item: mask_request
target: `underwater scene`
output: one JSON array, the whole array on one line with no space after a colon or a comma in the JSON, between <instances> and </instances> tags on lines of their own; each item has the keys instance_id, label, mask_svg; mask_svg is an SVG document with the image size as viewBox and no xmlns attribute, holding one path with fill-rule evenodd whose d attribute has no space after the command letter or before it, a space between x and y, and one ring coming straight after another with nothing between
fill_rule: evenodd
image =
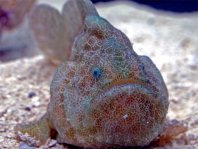
<instances>
[{"instance_id":1,"label":"underwater scene","mask_svg":"<svg viewBox=\"0 0 198 149\"><path fill-rule=\"evenodd\" d=\"M176 0L171 1L167 0L152 1L140 0L113 0L109 1L87 0L0 0L0 149L91 149L140 149L182 149L186 148L193 149L198 148L198 27L198 1Z\"/></svg>"}]
</instances>

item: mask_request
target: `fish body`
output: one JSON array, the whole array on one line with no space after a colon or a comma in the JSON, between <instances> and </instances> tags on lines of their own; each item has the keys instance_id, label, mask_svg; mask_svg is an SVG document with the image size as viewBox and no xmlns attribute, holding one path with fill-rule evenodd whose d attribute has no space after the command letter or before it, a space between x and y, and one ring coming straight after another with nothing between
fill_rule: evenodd
<instances>
[{"instance_id":1,"label":"fish body","mask_svg":"<svg viewBox=\"0 0 198 149\"><path fill-rule=\"evenodd\" d=\"M50 93L51 97L46 114L42 119L29 125L19 125L17 129L24 133L27 132L44 142L51 136L52 130L55 131L58 142L65 143L88 148L98 148L132 146L144 146L149 144L153 139L157 137L162 129L169 105L167 88L159 71L151 59L146 56L140 56L135 53L129 40L124 33L112 26L108 21L101 17L96 13L87 13L83 19L83 23L77 35L76 35L71 49L69 58L59 65L54 75L50 88ZM46 135L43 135L44 131Z\"/></svg>"}]
</instances>

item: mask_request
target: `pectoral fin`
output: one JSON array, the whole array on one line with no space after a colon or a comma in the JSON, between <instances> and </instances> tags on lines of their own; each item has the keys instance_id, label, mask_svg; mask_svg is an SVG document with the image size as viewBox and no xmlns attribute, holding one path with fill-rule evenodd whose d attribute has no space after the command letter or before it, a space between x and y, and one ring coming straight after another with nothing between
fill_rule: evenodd
<instances>
[{"instance_id":1,"label":"pectoral fin","mask_svg":"<svg viewBox=\"0 0 198 149\"><path fill-rule=\"evenodd\" d=\"M51 138L52 129L51 128L49 124L47 116L45 116L47 115L43 116L40 120L32 122L33 123L28 124L24 125L26 124L20 124L15 127L15 131L17 135L19 135L19 133L24 135L27 134L31 137L39 141L39 145L44 144L47 140L47 139ZM20 136L17 136L20 140L21 140Z\"/></svg>"}]
</instances>

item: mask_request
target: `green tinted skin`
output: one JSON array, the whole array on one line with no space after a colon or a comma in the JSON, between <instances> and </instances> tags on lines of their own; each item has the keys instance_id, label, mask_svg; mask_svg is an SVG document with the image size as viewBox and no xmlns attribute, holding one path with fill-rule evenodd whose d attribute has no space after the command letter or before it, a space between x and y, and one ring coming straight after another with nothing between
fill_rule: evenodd
<instances>
[{"instance_id":1,"label":"green tinted skin","mask_svg":"<svg viewBox=\"0 0 198 149\"><path fill-rule=\"evenodd\" d=\"M150 59L145 56L138 56L133 49L129 40L122 32L114 28L109 22L97 15L89 15L85 18L82 30L75 39L69 61L65 62L59 66L54 76L50 89L51 98L46 115L39 121L27 126L19 125L16 130L24 133L27 132L41 141L42 145L48 138L53 137L51 132L55 130L57 139L60 143L65 143L83 147L99 148L129 146L144 146L150 143L153 139L157 137L163 126L168 108L168 94L166 86L159 71Z\"/></svg>"}]
</instances>

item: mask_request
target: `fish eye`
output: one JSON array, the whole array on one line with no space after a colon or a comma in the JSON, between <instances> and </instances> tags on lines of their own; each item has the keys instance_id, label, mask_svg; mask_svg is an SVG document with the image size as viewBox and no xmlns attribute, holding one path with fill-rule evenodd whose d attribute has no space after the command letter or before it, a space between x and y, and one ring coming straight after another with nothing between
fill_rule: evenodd
<instances>
[{"instance_id":1,"label":"fish eye","mask_svg":"<svg viewBox=\"0 0 198 149\"><path fill-rule=\"evenodd\" d=\"M94 79L98 79L101 75L101 69L98 67L96 66L92 68L92 75Z\"/></svg>"}]
</instances>

